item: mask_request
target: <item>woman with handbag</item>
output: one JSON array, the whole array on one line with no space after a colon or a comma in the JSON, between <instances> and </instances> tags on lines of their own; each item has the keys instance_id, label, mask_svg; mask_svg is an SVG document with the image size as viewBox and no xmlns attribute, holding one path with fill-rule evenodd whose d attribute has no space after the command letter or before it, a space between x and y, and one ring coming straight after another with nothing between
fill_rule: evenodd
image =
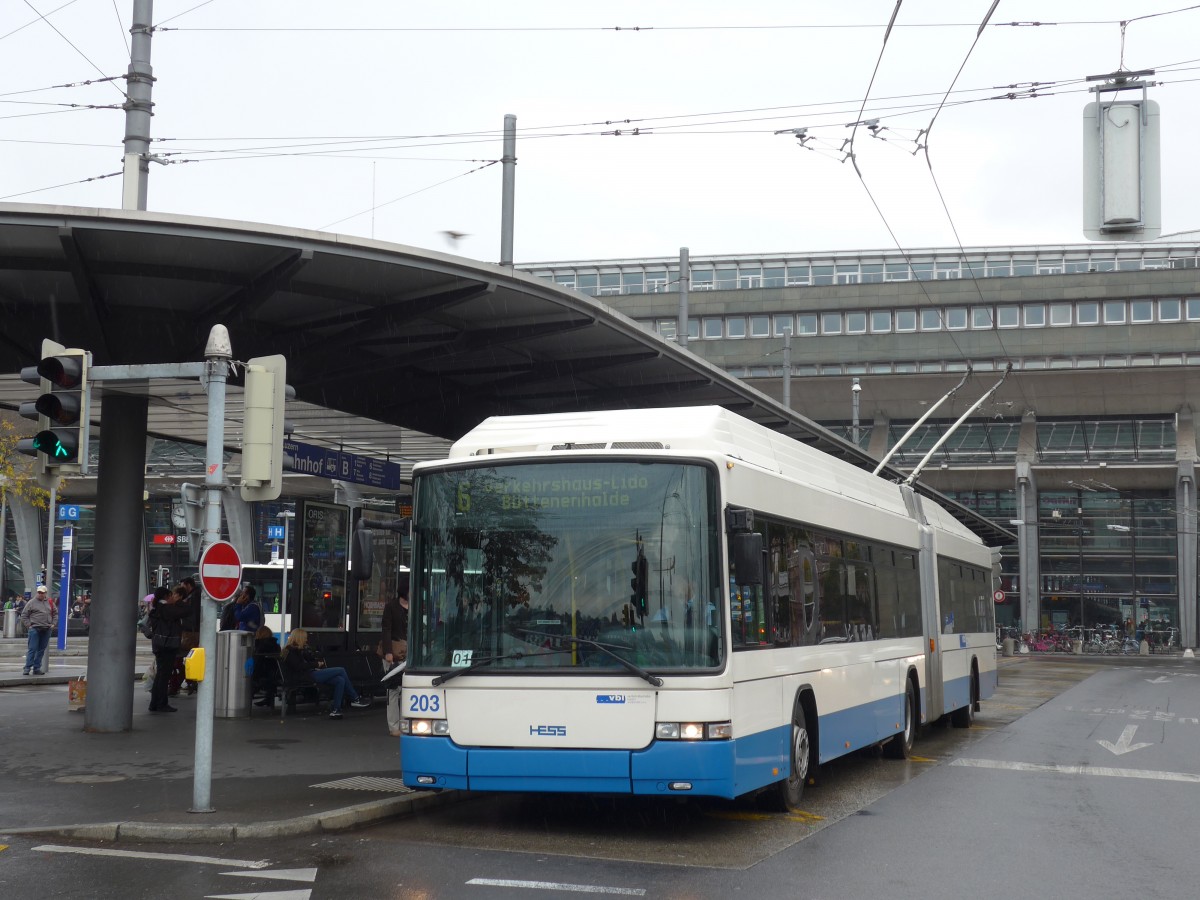
<instances>
[{"instance_id":1,"label":"woman with handbag","mask_svg":"<svg viewBox=\"0 0 1200 900\"><path fill-rule=\"evenodd\" d=\"M189 612L188 604L179 602L179 595L169 592L165 597L154 604L149 618L152 629L152 648L155 661L155 676L152 688L149 708L151 712L173 712L178 710L168 704L169 682L181 644L182 632L182 621Z\"/></svg>"}]
</instances>

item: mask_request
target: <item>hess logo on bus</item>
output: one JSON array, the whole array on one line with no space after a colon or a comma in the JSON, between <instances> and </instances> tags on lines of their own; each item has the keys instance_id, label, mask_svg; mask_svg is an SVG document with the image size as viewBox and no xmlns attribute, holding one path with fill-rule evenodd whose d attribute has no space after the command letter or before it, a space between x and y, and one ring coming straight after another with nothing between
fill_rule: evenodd
<instances>
[{"instance_id":1,"label":"hess logo on bus","mask_svg":"<svg viewBox=\"0 0 1200 900\"><path fill-rule=\"evenodd\" d=\"M567 734L567 727L563 725L530 725L529 730L530 736L549 737L565 737Z\"/></svg>"}]
</instances>

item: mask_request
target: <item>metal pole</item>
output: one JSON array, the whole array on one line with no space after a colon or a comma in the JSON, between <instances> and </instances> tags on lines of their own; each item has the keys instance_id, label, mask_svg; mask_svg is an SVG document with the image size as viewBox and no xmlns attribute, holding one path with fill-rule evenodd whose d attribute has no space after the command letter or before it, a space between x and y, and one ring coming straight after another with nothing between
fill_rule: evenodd
<instances>
[{"instance_id":1,"label":"metal pole","mask_svg":"<svg viewBox=\"0 0 1200 900\"><path fill-rule=\"evenodd\" d=\"M515 192L516 138L516 115L506 114L504 118L504 128L502 166L503 171L502 184L502 212L500 266L513 267L513 243Z\"/></svg>"},{"instance_id":2,"label":"metal pole","mask_svg":"<svg viewBox=\"0 0 1200 900\"><path fill-rule=\"evenodd\" d=\"M211 330L205 352L207 371L205 377L208 399L208 412L206 458L206 514L203 546L207 548L221 539L221 495L225 485L223 452L226 385L232 352L227 329L221 325L214 325ZM190 812L199 813L214 812L211 802L212 748L215 683L216 630L217 618L214 602L202 591L200 633L200 643L205 659L205 671L198 690L195 737L193 803Z\"/></svg>"},{"instance_id":3,"label":"metal pole","mask_svg":"<svg viewBox=\"0 0 1200 900\"><path fill-rule=\"evenodd\" d=\"M1077 522L1079 565L1080 618L1078 623L1081 627L1084 625L1085 603L1084 568L1084 549L1083 542L1084 538L1083 515L1083 510L1081 504L1077 509Z\"/></svg>"},{"instance_id":4,"label":"metal pole","mask_svg":"<svg viewBox=\"0 0 1200 900\"><path fill-rule=\"evenodd\" d=\"M860 440L860 397L861 391L860 378L854 377L852 383L852 442L857 446Z\"/></svg>"},{"instance_id":5,"label":"metal pole","mask_svg":"<svg viewBox=\"0 0 1200 900\"><path fill-rule=\"evenodd\" d=\"M52 580L52 561L54 545L55 527L55 517L57 501L57 491L58 481L56 477L50 489L48 508L48 525L44 559L45 585L49 596L53 597Z\"/></svg>"},{"instance_id":6,"label":"metal pole","mask_svg":"<svg viewBox=\"0 0 1200 900\"><path fill-rule=\"evenodd\" d=\"M784 333L783 354L783 392L782 401L785 406L791 409L791 376L792 372L791 353L791 332Z\"/></svg>"},{"instance_id":7,"label":"metal pole","mask_svg":"<svg viewBox=\"0 0 1200 900\"><path fill-rule=\"evenodd\" d=\"M290 630L287 626L288 604L288 584L290 577L290 552L289 548L290 532L290 522L294 514L285 511L282 515L285 523L284 554L284 570L281 593L281 612L280 627L281 633L280 640L284 643Z\"/></svg>"},{"instance_id":8,"label":"metal pole","mask_svg":"<svg viewBox=\"0 0 1200 900\"><path fill-rule=\"evenodd\" d=\"M6 544L7 524L7 483L4 477L0 475L0 599L6 597L4 590L7 580Z\"/></svg>"},{"instance_id":9,"label":"metal pole","mask_svg":"<svg viewBox=\"0 0 1200 900\"><path fill-rule=\"evenodd\" d=\"M150 135L150 122L153 104L151 100L153 79L151 63L151 46L153 11L153 0L134 0L133 15L131 27L131 53L126 86L126 126L122 192L122 209L146 210L147 206Z\"/></svg>"},{"instance_id":10,"label":"metal pole","mask_svg":"<svg viewBox=\"0 0 1200 900\"><path fill-rule=\"evenodd\" d=\"M677 341L680 346L686 347L688 343L688 311L690 276L690 264L689 249L685 247L680 247L679 303L677 333Z\"/></svg>"}]
</instances>

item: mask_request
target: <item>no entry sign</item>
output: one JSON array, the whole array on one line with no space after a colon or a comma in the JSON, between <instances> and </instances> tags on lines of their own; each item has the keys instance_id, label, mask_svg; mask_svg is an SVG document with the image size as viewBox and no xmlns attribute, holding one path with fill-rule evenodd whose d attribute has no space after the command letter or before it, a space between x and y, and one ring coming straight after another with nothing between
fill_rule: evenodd
<instances>
[{"instance_id":1,"label":"no entry sign","mask_svg":"<svg viewBox=\"0 0 1200 900\"><path fill-rule=\"evenodd\" d=\"M203 589L213 600L224 601L232 597L237 591L240 585L242 568L240 558L235 548L227 541L219 541L205 548L200 560L200 576Z\"/></svg>"}]
</instances>

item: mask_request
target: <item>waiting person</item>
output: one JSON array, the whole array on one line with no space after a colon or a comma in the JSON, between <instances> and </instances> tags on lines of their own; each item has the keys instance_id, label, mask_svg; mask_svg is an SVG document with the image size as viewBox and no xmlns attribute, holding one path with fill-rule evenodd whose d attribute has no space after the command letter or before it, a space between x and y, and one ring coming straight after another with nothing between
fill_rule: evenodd
<instances>
[{"instance_id":1,"label":"waiting person","mask_svg":"<svg viewBox=\"0 0 1200 900\"><path fill-rule=\"evenodd\" d=\"M201 593L193 577L187 576L180 581L176 589L182 589L184 593L184 601L188 606L188 613L182 621L181 656L185 656L189 652L199 646L200 638L200 622L202 610L202 600ZM192 695L198 691L198 683L191 680L186 680L187 694Z\"/></svg>"},{"instance_id":2,"label":"waiting person","mask_svg":"<svg viewBox=\"0 0 1200 900\"><path fill-rule=\"evenodd\" d=\"M402 573L395 594L385 606L382 615L382 647L385 666L388 670L406 660L407 652L409 577ZM390 736L400 737L400 692L402 675L398 675L388 681L387 722Z\"/></svg>"},{"instance_id":3,"label":"waiting person","mask_svg":"<svg viewBox=\"0 0 1200 900\"><path fill-rule=\"evenodd\" d=\"M189 628L194 617L199 616L199 610L194 610L189 601L189 589L181 583L171 590L172 602L185 611L180 622L180 643L173 666L169 683L168 696L178 696L185 680L185 665L184 658L187 652L198 645L199 631L198 622L191 636L192 640L189 644ZM189 693L195 693L193 688Z\"/></svg>"},{"instance_id":4,"label":"waiting person","mask_svg":"<svg viewBox=\"0 0 1200 900\"><path fill-rule=\"evenodd\" d=\"M150 614L150 620L153 629L152 646L155 662L155 676L151 690L151 696L149 708L151 712L174 712L178 709L169 705L168 698L169 685L181 643L182 631L181 623L187 614L187 604L179 602L179 594L169 591L164 598L155 602Z\"/></svg>"},{"instance_id":5,"label":"waiting person","mask_svg":"<svg viewBox=\"0 0 1200 900\"><path fill-rule=\"evenodd\" d=\"M256 633L259 627L263 624L263 620L261 608L256 601L256 590L253 585L245 584L237 598L237 608L235 614L238 630Z\"/></svg>"},{"instance_id":6,"label":"waiting person","mask_svg":"<svg viewBox=\"0 0 1200 900\"><path fill-rule=\"evenodd\" d=\"M39 673L48 646L51 628L56 614L53 600L49 598L45 585L39 585L33 597L25 605L20 614L21 620L28 630L27 653L23 673L27 676Z\"/></svg>"},{"instance_id":7,"label":"waiting person","mask_svg":"<svg viewBox=\"0 0 1200 900\"><path fill-rule=\"evenodd\" d=\"M255 690L263 691L263 697L254 705L264 707L273 707L277 686L277 670L275 661L281 654L279 643L270 628L264 625L259 627L255 634L252 681Z\"/></svg>"},{"instance_id":8,"label":"waiting person","mask_svg":"<svg viewBox=\"0 0 1200 900\"><path fill-rule=\"evenodd\" d=\"M350 705L355 708L365 708L371 705L371 699L360 697L354 688L345 669L341 667L327 667L307 645L307 632L302 629L296 629L291 632L281 657L286 670L296 680L308 680L318 684L330 684L334 691L331 710L328 717L340 720L343 716L341 709L344 694L350 695Z\"/></svg>"}]
</instances>

